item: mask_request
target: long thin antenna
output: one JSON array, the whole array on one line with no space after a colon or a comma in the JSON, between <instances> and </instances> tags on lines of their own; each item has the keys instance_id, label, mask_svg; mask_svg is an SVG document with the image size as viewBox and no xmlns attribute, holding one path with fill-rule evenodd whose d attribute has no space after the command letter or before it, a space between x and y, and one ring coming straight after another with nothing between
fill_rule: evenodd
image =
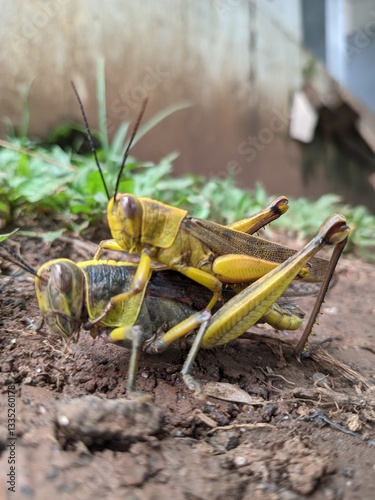
<instances>
[{"instance_id":1,"label":"long thin antenna","mask_svg":"<svg viewBox=\"0 0 375 500\"><path fill-rule=\"evenodd\" d=\"M7 257L7 260L23 269L24 270L37 277L39 277L36 271L23 259L12 250L4 244L0 242L0 247L7 251L15 260L15 261Z\"/></svg>"},{"instance_id":2,"label":"long thin antenna","mask_svg":"<svg viewBox=\"0 0 375 500\"><path fill-rule=\"evenodd\" d=\"M94 143L90 129L83 105L77 90L72 80L71 83L72 86L80 107L80 109L84 122L86 130L86 134L90 145L91 150L94 156L96 164L98 168L108 201L110 198L109 192L105 180L102 169L99 162L94 144Z\"/></svg>"},{"instance_id":3,"label":"long thin antenna","mask_svg":"<svg viewBox=\"0 0 375 500\"><path fill-rule=\"evenodd\" d=\"M118 191L119 185L126 161L128 157L130 149L143 116L148 101L148 97L143 101L142 106L140 112L138 116L131 135L128 145L125 151L116 182L115 190L113 198L116 199L116 196Z\"/></svg>"}]
</instances>

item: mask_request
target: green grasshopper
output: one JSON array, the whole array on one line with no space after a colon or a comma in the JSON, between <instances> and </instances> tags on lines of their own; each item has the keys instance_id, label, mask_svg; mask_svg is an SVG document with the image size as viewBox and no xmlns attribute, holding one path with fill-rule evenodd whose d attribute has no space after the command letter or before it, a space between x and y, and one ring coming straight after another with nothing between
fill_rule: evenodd
<instances>
[{"instance_id":1,"label":"green grasshopper","mask_svg":"<svg viewBox=\"0 0 375 500\"><path fill-rule=\"evenodd\" d=\"M125 152L116 183L114 196L110 198L92 140L88 123L81 101L73 84L82 113L91 147L109 200L107 211L109 225L113 239L102 241L94 258L98 260L103 249L119 250L140 254L140 261L130 290L111 298L106 308L92 323L99 323L116 302L127 301L130 297L143 293L151 274L152 260L177 271L209 289L213 295L206 308L210 311L221 297L223 284L238 284L243 287L265 276L295 254L295 250L252 235L254 228L247 219L234 223L229 227L189 216L186 211L149 198L135 197L134 195L118 193L120 180L130 148L145 109L146 100L143 105ZM306 282L322 282L322 288L296 354L300 355L320 308L339 257L346 243L346 239L337 245L330 261L314 257L305 266L300 268L296 276Z\"/></svg>"},{"instance_id":2,"label":"green grasshopper","mask_svg":"<svg viewBox=\"0 0 375 500\"><path fill-rule=\"evenodd\" d=\"M110 342L132 348L131 362L129 368L128 386L129 394L135 391L135 375L140 352L161 353L199 327L198 333L194 336L190 351L182 370L184 380L188 387L200 393L200 386L190 374L192 364L200 347L210 348L225 344L239 337L265 316L313 255L324 245L338 245L347 238L349 231L346 221L342 216L336 215L327 219L311 242L267 274L232 297L212 315L208 310L200 310L201 304L196 303L196 288L182 293L180 288L175 296L169 290L172 282L169 278L164 288L169 297L164 296L155 276L166 271L155 271L148 285L156 287L154 306L150 306L152 293L145 291L125 300L115 302L111 310L106 310L106 303L114 296L122 296L132 284L138 268L136 264L111 261L89 261L77 264L67 259L58 259L42 265L37 272L26 265L20 266L35 275L35 287L41 313L52 330L65 338L70 338L79 331L80 326L98 315L103 316L99 323L86 325L94 338L104 328ZM165 332L165 323L169 326Z\"/></svg>"}]
</instances>

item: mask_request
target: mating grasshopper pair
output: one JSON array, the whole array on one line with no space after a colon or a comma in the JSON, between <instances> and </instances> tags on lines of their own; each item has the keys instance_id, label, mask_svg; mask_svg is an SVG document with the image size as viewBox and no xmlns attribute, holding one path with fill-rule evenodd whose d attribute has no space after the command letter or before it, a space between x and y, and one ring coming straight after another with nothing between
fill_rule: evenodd
<instances>
[{"instance_id":1,"label":"mating grasshopper pair","mask_svg":"<svg viewBox=\"0 0 375 500\"><path fill-rule=\"evenodd\" d=\"M102 241L94 258L99 259L103 249L119 250L140 254L140 260L130 290L111 298L102 312L91 324L99 324L115 305L143 293L150 278L153 260L184 275L210 290L212 297L205 309L210 311L221 297L223 285L231 285L241 292L218 311L202 329L201 340L203 347L211 347L225 343L242 334L265 314L295 278L305 282L322 282L321 288L313 311L303 334L295 349L296 355L300 356L324 298L336 265L347 240L349 229L343 216L334 214L321 227L317 235L305 248L298 252L284 246L273 243L251 234L271 220L285 212L287 207L285 198L280 198L275 206L278 210L270 211L270 219L263 213L257 223L251 218L236 222L229 227L188 216L187 211L147 198L142 198L118 192L121 177L130 148L145 108L144 102L123 158L117 179L114 195L110 197L96 154L84 110L77 92L73 85L80 106L90 142L108 199L107 216L113 240ZM188 333L184 329L176 327L153 343L152 349L159 351ZM312 256L325 244L336 245L330 262Z\"/></svg>"},{"instance_id":2,"label":"mating grasshopper pair","mask_svg":"<svg viewBox=\"0 0 375 500\"><path fill-rule=\"evenodd\" d=\"M276 302L295 279L300 283L321 282L321 288L313 311L295 351L300 356L320 308L336 265L349 233L345 218L334 214L321 227L313 240L298 252L250 234L286 211L288 201L283 197L256 216L226 226L190 217L185 211L148 198L138 198L129 194L119 194L118 189L123 169L133 140L144 110L144 105L125 152L117 180L114 197L110 198L96 154L82 104L77 94L92 148L108 198L108 219L113 239L101 243L93 261L72 268L70 261L53 261L41 267L36 276L37 296L42 313L51 328L62 336L69 337L84 322L94 337L100 328L111 328L108 339L120 345L132 345L132 356L128 384L129 391L134 390L136 364L140 349L149 352L161 352L199 327L199 333L192 337L192 346L182 372L188 386L196 389L197 385L188 373L199 347L209 348L229 342L243 334L249 328L263 318L267 321L275 314L284 318L285 312L278 312ZM170 305L157 321L146 319L142 308L148 305L147 285L152 285L154 274L152 260L194 281L197 288L189 293L190 307L182 306L181 315L175 305ZM103 249L121 250L141 255L138 266L98 260ZM330 262L313 256L325 244L336 245ZM221 298L223 285L232 287L237 293L215 311L215 306ZM212 294L205 304L198 307L194 302L195 294L202 294L202 289ZM160 308L164 308L166 301L157 293Z\"/></svg>"},{"instance_id":3,"label":"mating grasshopper pair","mask_svg":"<svg viewBox=\"0 0 375 500\"><path fill-rule=\"evenodd\" d=\"M239 336L261 319L272 320L275 315L281 322L273 325L284 328L283 320L287 320L287 327L291 329L291 317L287 311L279 307L276 302L301 269L324 244L338 244L346 239L348 229L342 216L333 216L324 223L315 238L301 250L266 275L236 294L234 290L225 289L223 298L225 303L211 315L202 309L209 299L209 290L174 271L159 270L153 272L147 287L142 293L134 295L127 301L119 301L93 326L93 319L101 315L111 298L130 291L138 265L125 262L105 261L89 261L77 264L67 259L57 259L43 265L36 272L24 262L18 260L19 265L35 275L36 292L41 313L52 331L67 339L71 339L79 332L81 325L88 329L94 338L101 333L105 334L108 341L132 349L128 380L128 394L135 392L135 379L139 355L141 350L151 353L161 352L200 326L198 334L187 339L187 344L192 344L190 352L182 370L183 377L189 388L200 392L200 386L189 374L194 359L200 346L207 348L226 343Z\"/></svg>"}]
</instances>

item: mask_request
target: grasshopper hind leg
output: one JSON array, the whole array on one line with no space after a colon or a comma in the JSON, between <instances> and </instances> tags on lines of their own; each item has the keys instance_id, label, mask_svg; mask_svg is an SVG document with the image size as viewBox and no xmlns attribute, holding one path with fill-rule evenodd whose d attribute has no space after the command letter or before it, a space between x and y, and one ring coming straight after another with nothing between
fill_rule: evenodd
<instances>
[{"instance_id":1,"label":"grasshopper hind leg","mask_svg":"<svg viewBox=\"0 0 375 500\"><path fill-rule=\"evenodd\" d=\"M209 323L208 324L209 318L201 324L198 332L190 349L187 359L186 359L181 372L184 382L189 389L193 391L195 396L201 399L205 399L201 383L198 381L189 373L191 369L198 352L200 348L206 331Z\"/></svg>"},{"instance_id":2,"label":"grasshopper hind leg","mask_svg":"<svg viewBox=\"0 0 375 500\"><path fill-rule=\"evenodd\" d=\"M304 351L306 343L311 332L313 326L320 311L321 306L324 301L325 296L328 290L334 272L339 259L344 249L348 239L347 237L340 241L336 244L330 260L328 269L325 277L322 283L321 288L315 302L314 308L310 315L308 322L305 327L304 331L294 350L295 356L300 360Z\"/></svg>"},{"instance_id":3,"label":"grasshopper hind leg","mask_svg":"<svg viewBox=\"0 0 375 500\"><path fill-rule=\"evenodd\" d=\"M139 401L149 401L151 398L149 394L137 391L136 390L136 379L141 351L144 340L144 330L139 326L130 326L128 327L122 327L114 329L111 333L111 342L118 343L122 343L127 347L131 347L131 353L128 371L127 392L128 398Z\"/></svg>"}]
</instances>

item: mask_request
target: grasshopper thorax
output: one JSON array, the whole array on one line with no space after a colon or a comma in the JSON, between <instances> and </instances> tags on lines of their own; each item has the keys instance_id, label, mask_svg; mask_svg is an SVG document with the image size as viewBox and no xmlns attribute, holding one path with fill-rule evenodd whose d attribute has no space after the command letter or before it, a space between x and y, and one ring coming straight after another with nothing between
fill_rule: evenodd
<instances>
[{"instance_id":1,"label":"grasshopper thorax","mask_svg":"<svg viewBox=\"0 0 375 500\"><path fill-rule=\"evenodd\" d=\"M123 249L131 253L141 253L140 243L142 235L143 207L139 199L131 194L123 194L119 193L108 201L108 220L112 236Z\"/></svg>"},{"instance_id":2,"label":"grasshopper thorax","mask_svg":"<svg viewBox=\"0 0 375 500\"><path fill-rule=\"evenodd\" d=\"M85 284L84 273L75 263L67 259L56 259L41 266L38 271L35 280L35 288L40 310L44 319L52 331L67 339L77 332L82 322L82 316L84 300Z\"/></svg>"}]
</instances>

